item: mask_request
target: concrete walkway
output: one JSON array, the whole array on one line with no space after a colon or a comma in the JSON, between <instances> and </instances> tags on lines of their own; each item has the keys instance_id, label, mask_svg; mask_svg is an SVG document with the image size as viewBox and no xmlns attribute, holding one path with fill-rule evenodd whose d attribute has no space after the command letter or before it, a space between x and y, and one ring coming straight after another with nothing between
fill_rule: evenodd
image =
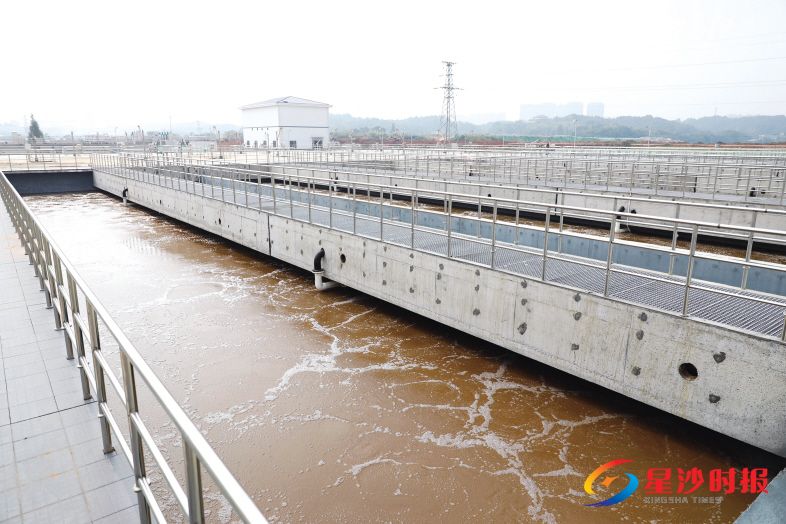
<instances>
[{"instance_id":1,"label":"concrete walkway","mask_svg":"<svg viewBox=\"0 0 786 524\"><path fill-rule=\"evenodd\" d=\"M93 400L83 401L76 360L67 361L63 333L55 330L53 312L46 309L44 295L12 226L4 205L0 199L0 523L35 522L112 523L139 522L131 469L123 456L116 453L103 455L96 405Z\"/></svg>"},{"instance_id":2,"label":"concrete walkway","mask_svg":"<svg viewBox=\"0 0 786 524\"><path fill-rule=\"evenodd\" d=\"M761 493L748 508L741 515L735 522L735 524L781 524L786 522L786 470L782 470L767 486L768 493Z\"/></svg>"}]
</instances>

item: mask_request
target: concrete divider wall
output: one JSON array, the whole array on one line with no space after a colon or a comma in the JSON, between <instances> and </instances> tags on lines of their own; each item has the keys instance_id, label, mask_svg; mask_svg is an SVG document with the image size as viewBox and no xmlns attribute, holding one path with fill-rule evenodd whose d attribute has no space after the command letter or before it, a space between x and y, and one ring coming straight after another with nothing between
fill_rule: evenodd
<instances>
[{"instance_id":1,"label":"concrete divider wall","mask_svg":"<svg viewBox=\"0 0 786 524\"><path fill-rule=\"evenodd\" d=\"M687 204L707 204L709 195L698 195L691 193L675 195L667 193L660 195L631 195L650 200L633 200L619 188L606 190L601 187L589 190L569 189L573 194L558 194L543 192L542 188L557 191L556 187L541 187L539 191L520 182L516 185L506 186L490 182L485 185L483 179L462 181L478 185L472 186L447 180L432 179L404 180L388 176L360 173L334 173L330 176L343 182L372 183L416 187L423 190L454 192L501 199L522 200L546 204L559 204L590 209L604 209L610 211L624 206L627 211L634 210L639 214L743 226L754 226L753 213L748 207L784 210L783 206L752 198L751 202L739 201L719 202L719 206L712 207L681 205L678 218L674 203ZM759 213L754 227L786 232L786 213ZM324 170L291 167L276 165L272 166L250 166L251 170L261 167L267 172L293 175L327 177ZM585 213L602 222L609 222L609 215Z\"/></svg>"},{"instance_id":2,"label":"concrete divider wall","mask_svg":"<svg viewBox=\"0 0 786 524\"><path fill-rule=\"evenodd\" d=\"M223 202L96 171L95 186L118 196L126 186L133 202L305 269L311 269L314 255L321 247L327 252L323 265L327 277L353 288L646 403L780 455L786 457L786 417L782 416L786 399L786 354L783 343L704 322L680 317L530 279L524 279L454 259L448 259ZM699 374L693 381L682 377L678 370L682 363L694 364Z\"/></svg>"},{"instance_id":3,"label":"concrete divider wall","mask_svg":"<svg viewBox=\"0 0 786 524\"><path fill-rule=\"evenodd\" d=\"M557 228L549 230L549 251L589 258L605 264L608 253L608 242L602 238L594 238L588 235L561 234ZM616 241L613 254L614 263L632 267L668 273L672 254L638 244ZM736 287L740 286L743 278L743 265L739 262L698 258L694 260L693 279ZM378 199L353 201L349 198L329 198L326 194L294 189L291 193L293 201L306 204L311 198L312 204L344 211L351 213L354 204L357 213L376 217L380 215ZM540 228L503 222L497 222L496 227L496 240L507 242L542 250L544 233ZM786 296L786 272L765 268L755 267L750 269L747 280L747 289L778 295ZM479 221L466 211L464 215L456 212L451 219L451 231L491 241L493 224L490 220ZM447 231L447 218L445 214L422 209L416 213L416 224ZM261 191L263 195L270 196L270 186L223 179L211 179L220 187L253 193ZM393 205L384 205L383 210L384 218L410 224L412 219L410 208ZM672 274L683 277L687 275L689 256L675 253ZM290 197L290 190L279 186L275 192L282 206Z\"/></svg>"},{"instance_id":4,"label":"concrete divider wall","mask_svg":"<svg viewBox=\"0 0 786 524\"><path fill-rule=\"evenodd\" d=\"M92 171L84 170L76 171L35 171L5 172L7 179L21 195L62 193L71 192L85 192L94 191Z\"/></svg>"}]
</instances>

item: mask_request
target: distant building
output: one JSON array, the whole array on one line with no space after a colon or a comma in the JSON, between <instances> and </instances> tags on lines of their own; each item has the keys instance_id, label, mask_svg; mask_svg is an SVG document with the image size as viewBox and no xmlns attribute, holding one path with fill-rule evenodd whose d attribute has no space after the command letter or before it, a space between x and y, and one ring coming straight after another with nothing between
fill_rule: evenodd
<instances>
[{"instance_id":1,"label":"distant building","mask_svg":"<svg viewBox=\"0 0 786 524\"><path fill-rule=\"evenodd\" d=\"M542 104L524 104L520 106L520 119L524 121L529 120L535 117L543 116L551 118L556 117L562 117L574 114L579 115L583 114L583 102L570 102L565 104L544 103Z\"/></svg>"},{"instance_id":2,"label":"distant building","mask_svg":"<svg viewBox=\"0 0 786 524\"><path fill-rule=\"evenodd\" d=\"M205 152L214 151L217 149L218 143L215 139L201 139L189 139L187 143L188 149L193 152Z\"/></svg>"},{"instance_id":3,"label":"distant building","mask_svg":"<svg viewBox=\"0 0 786 524\"><path fill-rule=\"evenodd\" d=\"M586 116L599 117L604 117L604 111L605 107L603 103L599 102L593 102L591 103L587 103L586 108Z\"/></svg>"},{"instance_id":4,"label":"distant building","mask_svg":"<svg viewBox=\"0 0 786 524\"><path fill-rule=\"evenodd\" d=\"M328 145L329 139L329 104L288 96L242 106L243 140L245 146L255 148L296 149L319 149Z\"/></svg>"}]
</instances>

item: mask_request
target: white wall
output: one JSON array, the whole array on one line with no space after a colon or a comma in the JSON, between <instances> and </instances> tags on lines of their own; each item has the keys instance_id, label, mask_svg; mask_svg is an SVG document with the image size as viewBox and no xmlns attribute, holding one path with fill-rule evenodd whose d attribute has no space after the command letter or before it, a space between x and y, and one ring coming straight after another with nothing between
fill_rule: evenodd
<instances>
[{"instance_id":1,"label":"white wall","mask_svg":"<svg viewBox=\"0 0 786 524\"><path fill-rule=\"evenodd\" d=\"M281 105L279 108L279 124L282 126L290 126L297 127L302 126L317 127L328 127L328 119L329 111L327 107L316 107L293 105Z\"/></svg>"},{"instance_id":2,"label":"white wall","mask_svg":"<svg viewBox=\"0 0 786 524\"><path fill-rule=\"evenodd\" d=\"M296 149L312 149L312 138L316 137L320 137L324 140L322 147L327 147L328 143L328 128L284 127L282 130L282 139L279 147L287 148L290 147L290 141L296 141Z\"/></svg>"},{"instance_id":3,"label":"white wall","mask_svg":"<svg viewBox=\"0 0 786 524\"><path fill-rule=\"evenodd\" d=\"M242 110L242 119L243 127L275 127L279 125L279 114L277 106L270 106L261 108L247 109Z\"/></svg>"},{"instance_id":4,"label":"white wall","mask_svg":"<svg viewBox=\"0 0 786 524\"><path fill-rule=\"evenodd\" d=\"M282 105L243 110L243 142L248 147L273 147L273 140L276 148L290 148L290 142L295 140L297 149L312 149L312 139L317 137L322 138L323 147L327 147L329 140L329 108L282 104Z\"/></svg>"}]
</instances>

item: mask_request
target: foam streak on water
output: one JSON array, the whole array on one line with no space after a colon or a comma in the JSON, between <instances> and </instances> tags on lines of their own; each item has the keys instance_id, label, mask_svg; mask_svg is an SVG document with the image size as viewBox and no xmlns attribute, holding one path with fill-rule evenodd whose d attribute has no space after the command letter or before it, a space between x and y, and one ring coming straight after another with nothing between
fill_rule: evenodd
<instances>
[{"instance_id":1,"label":"foam streak on water","mask_svg":"<svg viewBox=\"0 0 786 524\"><path fill-rule=\"evenodd\" d=\"M728 494L721 504L646 504L638 493L620 505L599 510L583 506L597 500L583 492L583 479L599 465L617 458L633 459L629 471L644 479L648 467L729 467L778 466L770 456L514 354L347 289L316 292L310 275L99 194L29 198L30 204L120 324L272 522L317 521L355 522L396 521L605 522L732 521L752 497ZM158 442L176 466L183 465L179 434L144 390L139 394L144 416ZM231 510L222 497L212 492L207 498L211 521L231 522ZM596 486L601 497L619 489L615 482L609 490ZM164 507L175 515L176 502L169 496Z\"/></svg>"}]
</instances>

